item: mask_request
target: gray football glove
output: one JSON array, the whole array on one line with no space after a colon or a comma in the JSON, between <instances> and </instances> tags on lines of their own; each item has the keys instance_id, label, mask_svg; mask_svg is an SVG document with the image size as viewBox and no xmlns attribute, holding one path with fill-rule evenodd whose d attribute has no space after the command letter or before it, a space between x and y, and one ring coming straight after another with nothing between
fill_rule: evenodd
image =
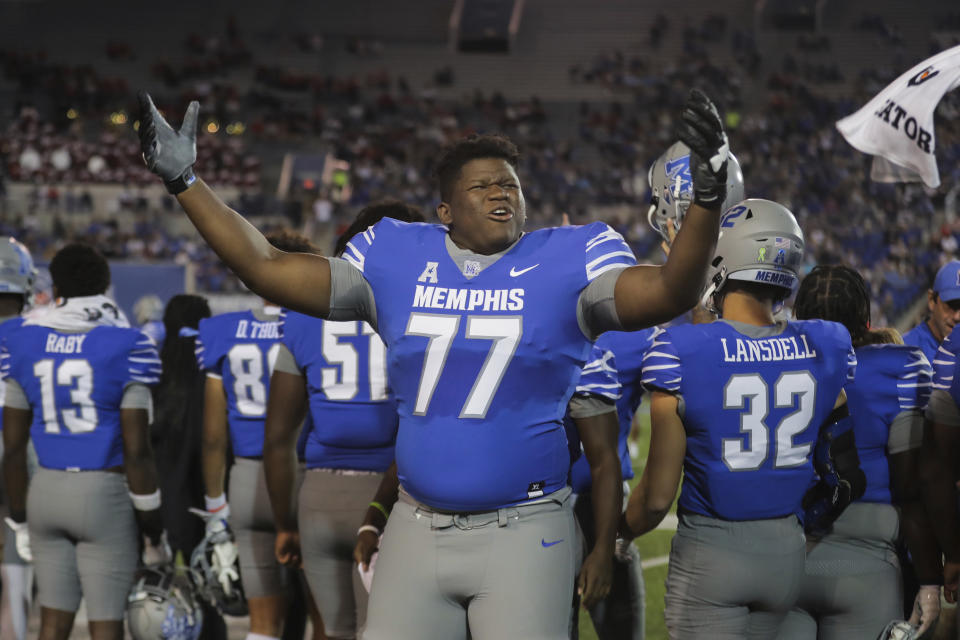
<instances>
[{"instance_id":1,"label":"gray football glove","mask_svg":"<svg viewBox=\"0 0 960 640\"><path fill-rule=\"evenodd\" d=\"M187 189L196 179L192 169L197 157L196 146L196 132L199 103L193 100L189 105L179 131L174 131L156 108L149 94L141 91L138 95L140 106L140 124L138 132L144 161L148 169L162 178L168 191L175 195Z\"/></svg>"},{"instance_id":2,"label":"gray football glove","mask_svg":"<svg viewBox=\"0 0 960 640\"><path fill-rule=\"evenodd\" d=\"M729 145L720 116L715 106L703 92L695 89L690 92L681 114L681 121L677 128L677 137L690 148L690 169L693 182L693 203L708 209L719 209L726 197L727 179L727 163L729 152Z\"/></svg>"}]
</instances>

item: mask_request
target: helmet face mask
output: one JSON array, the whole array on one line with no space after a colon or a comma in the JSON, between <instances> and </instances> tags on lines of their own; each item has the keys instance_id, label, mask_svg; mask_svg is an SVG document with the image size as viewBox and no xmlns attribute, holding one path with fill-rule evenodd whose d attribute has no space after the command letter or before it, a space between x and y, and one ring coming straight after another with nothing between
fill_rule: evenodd
<instances>
[{"instance_id":1,"label":"helmet face mask","mask_svg":"<svg viewBox=\"0 0 960 640\"><path fill-rule=\"evenodd\" d=\"M196 640L201 632L203 620L202 610L196 598L194 586L188 577L178 575L172 565L142 567L137 573L127 601L127 620L130 633L135 640Z\"/></svg>"},{"instance_id":2,"label":"helmet face mask","mask_svg":"<svg viewBox=\"0 0 960 640\"><path fill-rule=\"evenodd\" d=\"M648 212L648 223L669 243L682 224L683 219L693 199L693 183L690 167L690 150L683 142L675 142L651 166L648 172L648 183L651 189L651 203ZM723 210L744 199L744 185L742 172L738 161L731 152L728 163L727 196L722 206Z\"/></svg>"},{"instance_id":3,"label":"helmet face mask","mask_svg":"<svg viewBox=\"0 0 960 640\"><path fill-rule=\"evenodd\" d=\"M795 292L799 284L799 270L803 257L805 243L803 234L792 213L785 207L775 202L762 199L747 199L726 210L721 218L719 236L715 253L708 270L708 283L702 298L703 305L715 313L720 313L717 297L723 294L726 284L731 280L749 282L783 288L786 297Z\"/></svg>"},{"instance_id":4,"label":"helmet face mask","mask_svg":"<svg viewBox=\"0 0 960 640\"><path fill-rule=\"evenodd\" d=\"M191 574L200 594L210 605L214 607L224 615L235 616L244 616L248 614L247 602L240 579L231 580L229 595L224 589L218 578L218 573L214 565L214 546L225 540L224 535L232 540L232 534L226 529L219 531L208 533L191 554L190 567ZM236 568L239 576L239 565L235 564Z\"/></svg>"}]
</instances>

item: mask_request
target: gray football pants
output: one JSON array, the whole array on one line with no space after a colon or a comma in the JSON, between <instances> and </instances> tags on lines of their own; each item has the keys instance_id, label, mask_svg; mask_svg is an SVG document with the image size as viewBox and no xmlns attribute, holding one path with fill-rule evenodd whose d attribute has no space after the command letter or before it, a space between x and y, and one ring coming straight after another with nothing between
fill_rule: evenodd
<instances>
[{"instance_id":1,"label":"gray football pants","mask_svg":"<svg viewBox=\"0 0 960 640\"><path fill-rule=\"evenodd\" d=\"M831 534L810 545L797 606L789 615L778 636L778 640L875 640L891 620L903 619L903 599L901 575L894 546L899 527L898 513L891 505L855 503L848 506L835 523Z\"/></svg>"},{"instance_id":2,"label":"gray football pants","mask_svg":"<svg viewBox=\"0 0 960 640\"><path fill-rule=\"evenodd\" d=\"M797 600L804 566L805 540L802 529L796 517L736 522L683 513L679 518L678 530L672 542L665 597L665 620L671 639L740 640L744 638L768 640L775 638L782 622Z\"/></svg>"},{"instance_id":3,"label":"gray football pants","mask_svg":"<svg viewBox=\"0 0 960 640\"><path fill-rule=\"evenodd\" d=\"M545 497L542 502L471 514L443 514L413 503L403 492L389 519L375 570L364 640L501 640L507 638L530 640L564 640L569 637L574 578L580 563L582 547L580 535L572 513L570 492L569 487Z\"/></svg>"},{"instance_id":4,"label":"gray football pants","mask_svg":"<svg viewBox=\"0 0 960 640\"><path fill-rule=\"evenodd\" d=\"M41 468L33 475L28 493L27 514L40 606L74 613L80 605L81 596L85 600L89 619L95 621L123 620L128 592L132 584L138 560L138 531L125 479L121 473L98 471L71 472Z\"/></svg>"},{"instance_id":5,"label":"gray football pants","mask_svg":"<svg viewBox=\"0 0 960 640\"><path fill-rule=\"evenodd\" d=\"M322 616L327 636L331 638L354 638L365 625L368 596L362 584L353 555L358 529L383 477L382 473L346 475L322 469L307 470L300 493L298 517L304 572L315 602Z\"/></svg>"}]
</instances>

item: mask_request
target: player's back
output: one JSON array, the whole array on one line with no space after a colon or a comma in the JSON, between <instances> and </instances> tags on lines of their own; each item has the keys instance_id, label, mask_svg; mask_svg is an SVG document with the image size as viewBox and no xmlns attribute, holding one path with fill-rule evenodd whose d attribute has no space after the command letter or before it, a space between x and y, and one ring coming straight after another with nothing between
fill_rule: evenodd
<instances>
[{"instance_id":1,"label":"player's back","mask_svg":"<svg viewBox=\"0 0 960 640\"><path fill-rule=\"evenodd\" d=\"M681 510L727 520L752 520L782 517L799 511L802 496L814 479L812 451L820 427L834 407L838 395L852 375L856 363L847 331L839 324L816 320L792 322L763 327L725 321L673 327L656 336L645 361L643 384L678 395L687 438L683 486L679 505Z\"/></svg>"},{"instance_id":2,"label":"player's back","mask_svg":"<svg viewBox=\"0 0 960 640\"><path fill-rule=\"evenodd\" d=\"M307 387L310 417L304 452L308 468L336 468L383 471L393 462L398 418L395 399L387 381L387 353L383 342L368 323L360 321L329 321L286 310L281 316L282 339L304 375Z\"/></svg>"},{"instance_id":3,"label":"player's back","mask_svg":"<svg viewBox=\"0 0 960 640\"><path fill-rule=\"evenodd\" d=\"M924 410L931 388L932 370L920 348L906 345L883 344L863 346L857 349L857 371L854 381L846 387L849 409L854 428L855 439L861 467L867 478L867 487L861 502L891 503L888 453L892 428L900 415L910 420L910 414Z\"/></svg>"},{"instance_id":4,"label":"player's back","mask_svg":"<svg viewBox=\"0 0 960 640\"><path fill-rule=\"evenodd\" d=\"M228 422L234 454L243 457L258 457L262 455L265 418L270 376L279 348L279 320L277 315L258 314L251 311L242 311L221 314L200 320L196 342L196 351L199 367L210 376L221 378L227 401Z\"/></svg>"},{"instance_id":5,"label":"player's back","mask_svg":"<svg viewBox=\"0 0 960 640\"><path fill-rule=\"evenodd\" d=\"M33 411L31 434L40 465L45 468L83 470L115 467L124 463L120 416L122 399L127 386L134 383L152 385L159 381L160 361L153 341L139 330L101 325L86 332L63 332L43 326L28 325L20 327L7 336L3 350L3 375L19 383Z\"/></svg>"}]
</instances>

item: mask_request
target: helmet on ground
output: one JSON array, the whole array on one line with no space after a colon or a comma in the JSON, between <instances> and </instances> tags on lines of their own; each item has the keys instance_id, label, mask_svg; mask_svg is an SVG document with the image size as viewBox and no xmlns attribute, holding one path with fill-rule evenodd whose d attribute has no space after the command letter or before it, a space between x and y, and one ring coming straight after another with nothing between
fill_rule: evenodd
<instances>
[{"instance_id":1,"label":"helmet on ground","mask_svg":"<svg viewBox=\"0 0 960 640\"><path fill-rule=\"evenodd\" d=\"M0 238L0 293L13 293L22 295L26 305L32 295L34 282L37 272L29 250L21 243L12 237Z\"/></svg>"},{"instance_id":2,"label":"helmet on ground","mask_svg":"<svg viewBox=\"0 0 960 640\"><path fill-rule=\"evenodd\" d=\"M200 635L203 619L202 611L195 595L195 588L187 576L178 574L172 565L157 565L140 568L137 572L127 600L127 620L130 633L135 640L196 640Z\"/></svg>"},{"instance_id":3,"label":"helmet on ground","mask_svg":"<svg viewBox=\"0 0 960 640\"><path fill-rule=\"evenodd\" d=\"M793 214L785 207L775 202L763 199L747 199L726 210L721 216L719 236L714 257L708 269L708 283L702 298L703 304L713 311L719 312L713 300L715 294L721 293L729 280L743 281L769 285L785 289L785 297L794 292L799 284L799 267L803 257L804 245L804 236Z\"/></svg>"},{"instance_id":4,"label":"helmet on ground","mask_svg":"<svg viewBox=\"0 0 960 640\"><path fill-rule=\"evenodd\" d=\"M248 614L247 602L239 575L239 560L235 558L232 572L227 572L233 576L226 589L219 576L225 573L219 570L215 547L220 543L233 541L233 533L225 526L208 532L191 554L190 571L202 597L224 615L235 616L244 616Z\"/></svg>"},{"instance_id":5,"label":"helmet on ground","mask_svg":"<svg viewBox=\"0 0 960 640\"><path fill-rule=\"evenodd\" d=\"M667 225L672 223L674 232L679 230L684 216L693 198L693 183L690 167L690 150L683 142L675 142L651 166L648 172L648 182L652 192L650 207L648 213L648 222L666 241L670 241L667 231ZM744 198L744 185L743 176L739 163L734 155L730 152L727 170L727 194L722 206L723 211Z\"/></svg>"}]
</instances>

